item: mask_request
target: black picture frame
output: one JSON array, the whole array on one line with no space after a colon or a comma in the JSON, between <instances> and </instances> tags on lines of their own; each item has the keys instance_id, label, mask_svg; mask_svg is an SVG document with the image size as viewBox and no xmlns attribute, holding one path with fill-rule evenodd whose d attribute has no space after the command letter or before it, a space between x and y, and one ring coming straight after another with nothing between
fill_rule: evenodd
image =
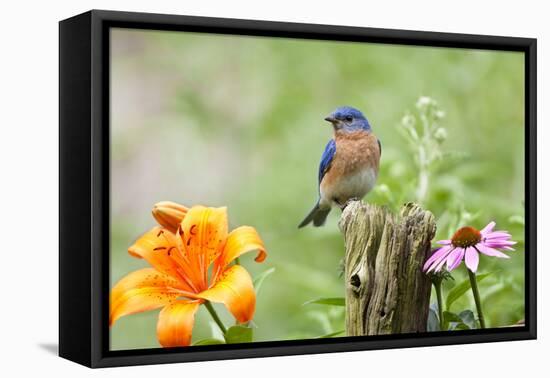
<instances>
[{"instance_id":1,"label":"black picture frame","mask_svg":"<svg viewBox=\"0 0 550 378\"><path fill-rule=\"evenodd\" d=\"M59 27L59 143L60 193L59 260L59 356L90 367L97 367L243 358L456 344L536 339L536 39L322 25L259 21L93 10L60 22ZM109 33L110 27L311 39L513 51L523 52L525 57L525 209L526 213L525 258L525 325L520 327L448 332L286 341L258 342L247 344L196 346L191 348L147 349L109 352L108 308L109 296Z\"/></svg>"}]
</instances>

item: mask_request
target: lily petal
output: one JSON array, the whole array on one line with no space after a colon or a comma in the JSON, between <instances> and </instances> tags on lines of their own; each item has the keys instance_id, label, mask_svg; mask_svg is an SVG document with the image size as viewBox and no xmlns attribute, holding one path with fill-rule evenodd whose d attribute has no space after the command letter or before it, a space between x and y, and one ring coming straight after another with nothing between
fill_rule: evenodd
<instances>
[{"instance_id":1,"label":"lily petal","mask_svg":"<svg viewBox=\"0 0 550 378\"><path fill-rule=\"evenodd\" d=\"M231 312L238 322L243 323L249 321L253 318L255 310L256 296L252 280L248 272L241 265L234 265L223 272L214 286L207 290L196 295L199 297L212 302L223 303L230 312Z\"/></svg>"},{"instance_id":2,"label":"lily petal","mask_svg":"<svg viewBox=\"0 0 550 378\"><path fill-rule=\"evenodd\" d=\"M228 265L231 261L245 253L258 250L258 254L255 258L255 262L263 262L267 256L266 250L262 240L261 239L255 228L248 226L242 226L233 230L228 236L225 246L217 264L222 268Z\"/></svg>"},{"instance_id":3,"label":"lily petal","mask_svg":"<svg viewBox=\"0 0 550 378\"><path fill-rule=\"evenodd\" d=\"M215 208L200 206L194 206L187 213L181 224L181 237L185 251L184 250L185 257L189 259L195 271L200 272L202 283L201 287L204 291L207 287L208 266L220 255L228 233L227 209L225 207Z\"/></svg>"},{"instance_id":4,"label":"lily petal","mask_svg":"<svg viewBox=\"0 0 550 378\"><path fill-rule=\"evenodd\" d=\"M465 258L465 263L467 267L471 272L475 273L477 270L478 265L479 261L479 255L477 251L474 247L468 247L467 249L466 247Z\"/></svg>"},{"instance_id":5,"label":"lily petal","mask_svg":"<svg viewBox=\"0 0 550 378\"><path fill-rule=\"evenodd\" d=\"M109 325L113 325L116 320L123 316L131 314L155 309L166 305L173 302L179 297L183 295L178 289L184 289L179 281L152 268L146 268L131 273L120 280L113 288L111 292Z\"/></svg>"},{"instance_id":6,"label":"lily petal","mask_svg":"<svg viewBox=\"0 0 550 378\"><path fill-rule=\"evenodd\" d=\"M192 331L195 319L195 315L202 301L184 301L180 300L163 308L160 313L157 324L157 337L160 344L164 347L170 347L187 346L191 344Z\"/></svg>"},{"instance_id":7,"label":"lily petal","mask_svg":"<svg viewBox=\"0 0 550 378\"><path fill-rule=\"evenodd\" d=\"M144 259L156 269L161 272L179 280L184 283L187 291L198 291L197 285L192 282L196 282L195 273L190 265L181 254L179 249L176 247L177 243L176 236L167 230L161 227L155 227L140 237L127 251L133 256Z\"/></svg>"}]
</instances>

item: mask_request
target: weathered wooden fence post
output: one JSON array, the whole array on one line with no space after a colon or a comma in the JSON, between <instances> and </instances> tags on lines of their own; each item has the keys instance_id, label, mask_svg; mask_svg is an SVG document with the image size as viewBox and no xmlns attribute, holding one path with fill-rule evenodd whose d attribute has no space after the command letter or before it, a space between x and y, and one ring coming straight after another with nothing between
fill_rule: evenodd
<instances>
[{"instance_id":1,"label":"weathered wooden fence post","mask_svg":"<svg viewBox=\"0 0 550 378\"><path fill-rule=\"evenodd\" d=\"M340 219L340 228L344 235L345 245L346 317L346 330L348 336L422 332L426 330L431 286L431 280L420 270L429 253L431 241L435 234L436 227L433 214L412 203L405 204L398 215L393 214L386 208L354 201L345 208Z\"/></svg>"}]
</instances>

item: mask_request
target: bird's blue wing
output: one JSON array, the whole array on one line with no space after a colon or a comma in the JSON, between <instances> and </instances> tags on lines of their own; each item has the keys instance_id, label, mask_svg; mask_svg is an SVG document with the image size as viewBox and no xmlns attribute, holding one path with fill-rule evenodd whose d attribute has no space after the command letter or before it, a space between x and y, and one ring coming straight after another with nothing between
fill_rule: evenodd
<instances>
[{"instance_id":1,"label":"bird's blue wing","mask_svg":"<svg viewBox=\"0 0 550 378\"><path fill-rule=\"evenodd\" d=\"M318 178L320 184L323 177L330 167L332 161L336 151L336 144L333 138L327 144L323 153L319 167Z\"/></svg>"}]
</instances>

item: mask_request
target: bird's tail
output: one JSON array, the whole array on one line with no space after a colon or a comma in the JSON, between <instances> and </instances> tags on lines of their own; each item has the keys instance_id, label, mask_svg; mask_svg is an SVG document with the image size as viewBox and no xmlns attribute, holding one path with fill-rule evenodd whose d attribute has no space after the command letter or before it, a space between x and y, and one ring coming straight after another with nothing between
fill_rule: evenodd
<instances>
[{"instance_id":1,"label":"bird's tail","mask_svg":"<svg viewBox=\"0 0 550 378\"><path fill-rule=\"evenodd\" d=\"M320 208L319 200L310 212L299 225L298 228L301 228L307 225L313 221L313 226L318 227L324 225L327 217L331 210L331 208L324 209Z\"/></svg>"}]
</instances>

